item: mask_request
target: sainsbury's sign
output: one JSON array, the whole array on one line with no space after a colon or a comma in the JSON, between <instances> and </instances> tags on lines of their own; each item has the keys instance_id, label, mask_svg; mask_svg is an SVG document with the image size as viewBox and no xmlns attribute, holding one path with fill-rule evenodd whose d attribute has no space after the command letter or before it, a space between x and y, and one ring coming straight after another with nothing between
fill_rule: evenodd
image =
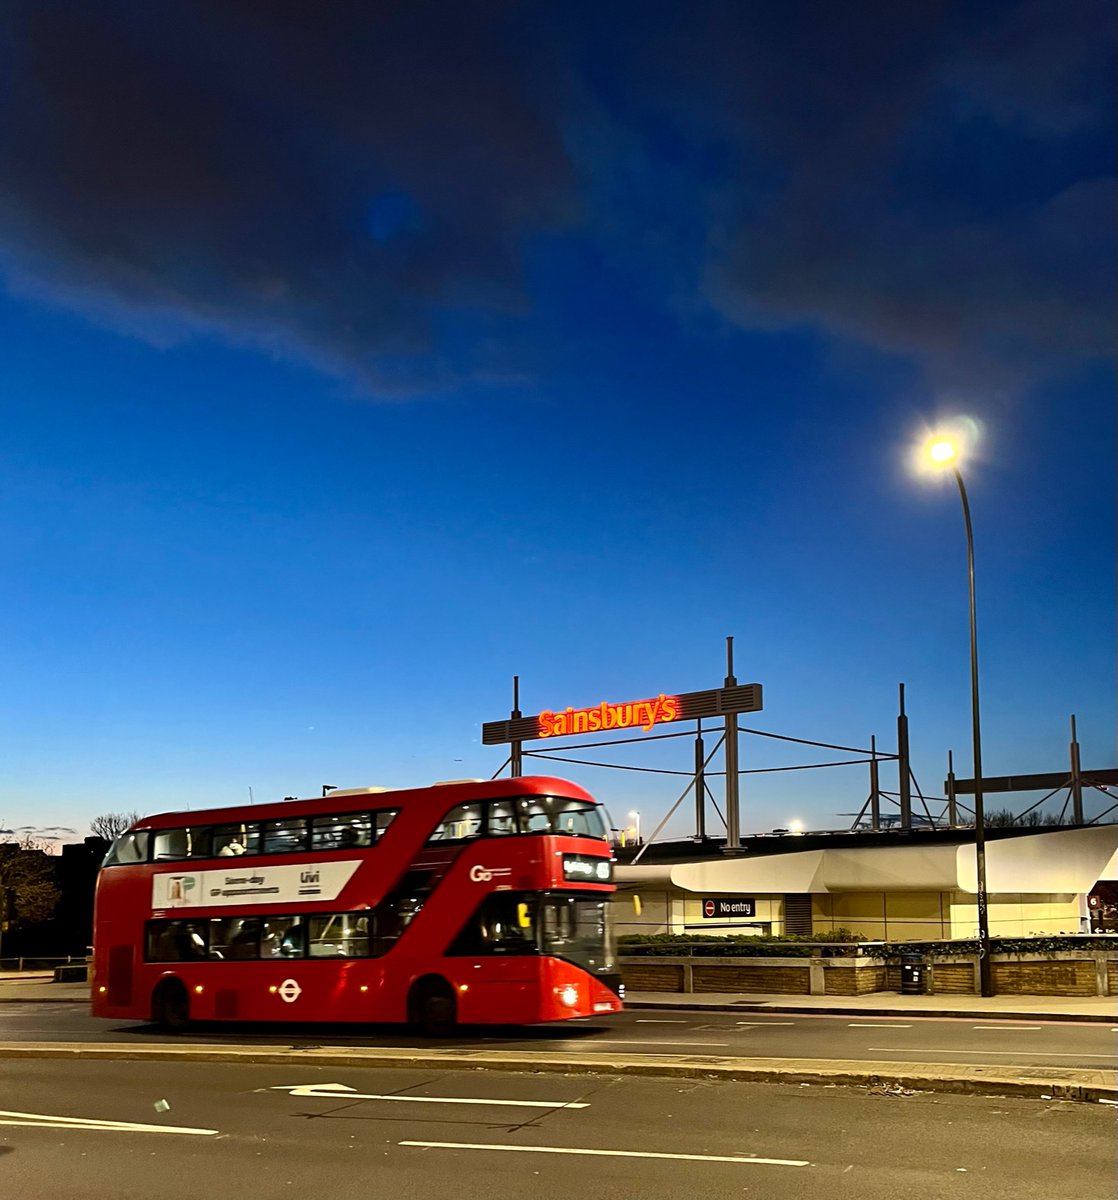
<instances>
[{"instance_id":1,"label":"sainsbury's sign","mask_svg":"<svg viewBox=\"0 0 1118 1200\"><path fill-rule=\"evenodd\" d=\"M576 709L569 707L562 712L544 711L538 715L538 738L639 727L649 731L655 724L676 721L679 716L679 701L677 697L661 694L653 699L615 704L604 702L593 708Z\"/></svg>"},{"instance_id":2,"label":"sainsbury's sign","mask_svg":"<svg viewBox=\"0 0 1118 1200\"><path fill-rule=\"evenodd\" d=\"M508 719L482 723L482 744L487 745L619 730L649 730L660 723L722 717L736 713L760 711L763 707L761 684L751 683L689 693L662 694L649 699L620 703L603 702L593 707L543 711L535 715L523 716L515 711Z\"/></svg>"}]
</instances>

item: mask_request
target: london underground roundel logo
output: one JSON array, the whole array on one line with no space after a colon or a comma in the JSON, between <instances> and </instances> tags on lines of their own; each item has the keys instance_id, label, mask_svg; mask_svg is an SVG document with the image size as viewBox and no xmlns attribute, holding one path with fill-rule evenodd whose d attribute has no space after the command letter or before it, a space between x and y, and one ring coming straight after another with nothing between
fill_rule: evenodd
<instances>
[{"instance_id":1,"label":"london underground roundel logo","mask_svg":"<svg viewBox=\"0 0 1118 1200\"><path fill-rule=\"evenodd\" d=\"M714 900L707 900L703 902L703 911L704 917L711 918L716 915L716 906Z\"/></svg>"}]
</instances>

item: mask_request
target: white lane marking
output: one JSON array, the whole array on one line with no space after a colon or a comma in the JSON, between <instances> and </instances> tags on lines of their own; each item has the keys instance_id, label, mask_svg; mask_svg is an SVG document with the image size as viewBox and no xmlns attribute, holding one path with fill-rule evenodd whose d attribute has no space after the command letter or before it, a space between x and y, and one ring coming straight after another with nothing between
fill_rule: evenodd
<instances>
[{"instance_id":1,"label":"white lane marking","mask_svg":"<svg viewBox=\"0 0 1118 1200\"><path fill-rule=\"evenodd\" d=\"M848 1028L893 1028L904 1029L913 1028L908 1024L895 1024L891 1022L889 1023L849 1023Z\"/></svg>"},{"instance_id":2,"label":"white lane marking","mask_svg":"<svg viewBox=\"0 0 1118 1200\"><path fill-rule=\"evenodd\" d=\"M903 1047L867 1047L872 1051L906 1052L919 1053L1005 1055L1022 1054L1028 1057L1053 1057L1098 1058L1113 1061L1113 1055L1066 1052L1041 1052L1028 1050L1008 1051L996 1051L988 1049L923 1048Z\"/></svg>"},{"instance_id":3,"label":"white lane marking","mask_svg":"<svg viewBox=\"0 0 1118 1200\"><path fill-rule=\"evenodd\" d=\"M614 1157L733 1163L743 1165L770 1165L794 1167L801 1167L811 1165L808 1160L791 1160L757 1157L747 1158L743 1157L623 1150L496 1144L483 1144L425 1141L400 1141L399 1146L427 1148L483 1150L493 1151Z\"/></svg>"},{"instance_id":4,"label":"white lane marking","mask_svg":"<svg viewBox=\"0 0 1118 1200\"><path fill-rule=\"evenodd\" d=\"M686 1023L686 1020L676 1019L637 1019L636 1023L672 1024L677 1023Z\"/></svg>"},{"instance_id":5,"label":"white lane marking","mask_svg":"<svg viewBox=\"0 0 1118 1200\"><path fill-rule=\"evenodd\" d=\"M713 1048L722 1048L727 1047L729 1043L719 1043L666 1040L658 1039L654 1044L661 1045L694 1046ZM593 1042L581 1043L588 1048L599 1045L618 1045L638 1048L646 1043L616 1039L594 1039Z\"/></svg>"},{"instance_id":6,"label":"white lane marking","mask_svg":"<svg viewBox=\"0 0 1118 1200\"><path fill-rule=\"evenodd\" d=\"M288 1092L291 1096L359 1100L366 1100L423 1103L440 1103L470 1105L524 1107L555 1109L561 1108L578 1109L589 1107L589 1103L583 1102L524 1100L481 1098L435 1097L398 1094L362 1094L344 1084L321 1084L317 1085L275 1086L268 1089Z\"/></svg>"},{"instance_id":7,"label":"white lane marking","mask_svg":"<svg viewBox=\"0 0 1118 1200\"><path fill-rule=\"evenodd\" d=\"M990 1025L976 1025L971 1028L978 1030L1024 1031L1034 1031L1043 1028L1039 1025L1002 1024L996 1025L992 1024Z\"/></svg>"},{"instance_id":8,"label":"white lane marking","mask_svg":"<svg viewBox=\"0 0 1118 1200\"><path fill-rule=\"evenodd\" d=\"M120 1122L91 1118L69 1117L51 1114L40 1114L0 1110L0 1125L66 1129L81 1129L111 1132L146 1132L212 1136L217 1134L218 1130L199 1128L154 1125L126 1122Z\"/></svg>"},{"instance_id":9,"label":"white lane marking","mask_svg":"<svg viewBox=\"0 0 1118 1200\"><path fill-rule=\"evenodd\" d=\"M767 1027L772 1026L794 1026L797 1022L771 1021L751 1022L743 1021L739 1021L735 1023L739 1026Z\"/></svg>"}]
</instances>

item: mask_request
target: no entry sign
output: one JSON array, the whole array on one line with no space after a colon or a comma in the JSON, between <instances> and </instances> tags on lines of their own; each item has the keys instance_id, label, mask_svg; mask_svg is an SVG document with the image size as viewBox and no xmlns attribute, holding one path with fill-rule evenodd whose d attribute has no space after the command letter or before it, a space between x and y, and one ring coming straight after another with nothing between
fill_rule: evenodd
<instances>
[{"instance_id":1,"label":"no entry sign","mask_svg":"<svg viewBox=\"0 0 1118 1200\"><path fill-rule=\"evenodd\" d=\"M751 918L755 916L755 902L754 898L744 899L723 899L709 898L702 901L702 913L704 918L747 917Z\"/></svg>"}]
</instances>

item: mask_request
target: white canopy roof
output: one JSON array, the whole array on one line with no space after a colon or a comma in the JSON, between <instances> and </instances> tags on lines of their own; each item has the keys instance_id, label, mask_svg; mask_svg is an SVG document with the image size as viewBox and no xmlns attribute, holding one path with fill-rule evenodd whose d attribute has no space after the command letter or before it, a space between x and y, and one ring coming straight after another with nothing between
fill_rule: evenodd
<instances>
[{"instance_id":1,"label":"white canopy roof","mask_svg":"<svg viewBox=\"0 0 1118 1200\"><path fill-rule=\"evenodd\" d=\"M619 887L656 884L697 893L744 894L946 891L977 892L974 842L856 847L847 842L837 847L738 857L722 856L698 861L629 866L618 864L615 874ZM1088 892L1103 875L1118 846L1118 825L1107 825L1055 830L986 842L987 892L1001 894L1072 894Z\"/></svg>"}]
</instances>

